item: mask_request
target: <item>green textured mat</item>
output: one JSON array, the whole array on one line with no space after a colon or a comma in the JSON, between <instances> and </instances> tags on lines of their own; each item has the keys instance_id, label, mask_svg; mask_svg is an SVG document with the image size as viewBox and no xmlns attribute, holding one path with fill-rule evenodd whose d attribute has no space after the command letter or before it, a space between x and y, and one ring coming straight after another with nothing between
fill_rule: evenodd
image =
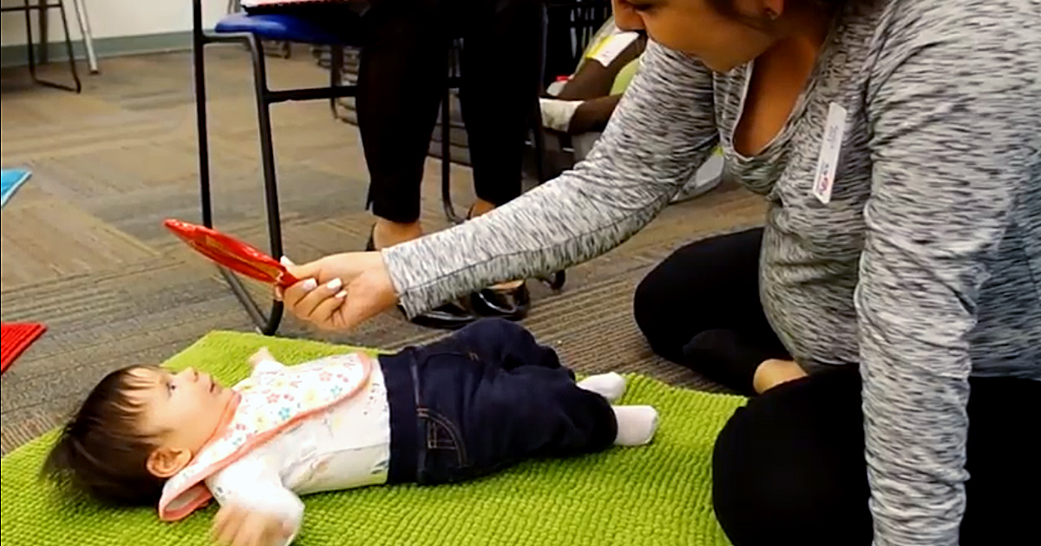
<instances>
[{"instance_id":1,"label":"green textured mat","mask_svg":"<svg viewBox=\"0 0 1041 546\"><path fill-rule=\"evenodd\" d=\"M709 459L714 438L732 411L745 402L743 398L677 389L647 378L633 376L624 402L654 404L661 413L661 426L653 445L636 448L616 448L600 454L564 461L539 461L526 463L500 474L464 484L423 488L415 486L379 487L308 496L304 527L296 544L300 546L365 544L370 545L592 545L704 546L729 544L712 515ZM216 509L215 504L178 523L159 523L154 509L110 510L62 499L49 485L37 481L38 468L53 437L53 432L12 452L2 462L0 541L8 546L61 545L84 546L136 545L181 546L209 544L209 526ZM247 359L259 346L268 345L276 357L288 364L345 351L346 347L217 331L167 362L173 369L190 365L209 371L229 385L248 375Z\"/></svg>"}]
</instances>

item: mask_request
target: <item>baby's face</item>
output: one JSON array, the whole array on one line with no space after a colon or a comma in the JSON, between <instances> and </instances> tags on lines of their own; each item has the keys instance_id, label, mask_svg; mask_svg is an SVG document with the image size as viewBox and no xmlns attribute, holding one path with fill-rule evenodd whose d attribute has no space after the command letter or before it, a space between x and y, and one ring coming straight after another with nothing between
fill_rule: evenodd
<instances>
[{"instance_id":1,"label":"baby's face","mask_svg":"<svg viewBox=\"0 0 1041 546\"><path fill-rule=\"evenodd\" d=\"M142 405L142 432L155 436L163 447L188 450L195 455L214 434L221 423L228 405L235 395L233 390L222 387L208 374L189 368L175 374L162 368L140 368L133 372L142 382L141 389L134 392L134 396L141 398L136 401Z\"/></svg>"}]
</instances>

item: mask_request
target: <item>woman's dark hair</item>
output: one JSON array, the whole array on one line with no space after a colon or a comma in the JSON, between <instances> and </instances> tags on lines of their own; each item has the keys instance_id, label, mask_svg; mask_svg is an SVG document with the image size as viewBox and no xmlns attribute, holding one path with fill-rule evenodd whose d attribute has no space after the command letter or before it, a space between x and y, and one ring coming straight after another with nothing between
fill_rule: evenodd
<instances>
[{"instance_id":1,"label":"woman's dark hair","mask_svg":"<svg viewBox=\"0 0 1041 546\"><path fill-rule=\"evenodd\" d=\"M102 503L120 506L154 505L160 498L165 480L154 476L147 470L146 463L151 453L157 446L155 439L139 432L140 428L141 405L133 398L132 393L143 388L132 372L141 366L133 366L111 372L92 390L74 416L65 426L43 465L42 475L75 493L84 494Z\"/></svg>"}]
</instances>

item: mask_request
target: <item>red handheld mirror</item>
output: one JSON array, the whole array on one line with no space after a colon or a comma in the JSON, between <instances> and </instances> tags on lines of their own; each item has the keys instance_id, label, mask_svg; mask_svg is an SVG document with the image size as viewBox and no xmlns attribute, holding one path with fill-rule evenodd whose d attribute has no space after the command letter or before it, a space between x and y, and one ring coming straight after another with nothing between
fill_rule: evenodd
<instances>
[{"instance_id":1,"label":"red handheld mirror","mask_svg":"<svg viewBox=\"0 0 1041 546\"><path fill-rule=\"evenodd\" d=\"M248 277L267 283L287 287L299 282L279 262L249 244L209 228L173 219L166 219L164 225L195 250L218 264Z\"/></svg>"}]
</instances>

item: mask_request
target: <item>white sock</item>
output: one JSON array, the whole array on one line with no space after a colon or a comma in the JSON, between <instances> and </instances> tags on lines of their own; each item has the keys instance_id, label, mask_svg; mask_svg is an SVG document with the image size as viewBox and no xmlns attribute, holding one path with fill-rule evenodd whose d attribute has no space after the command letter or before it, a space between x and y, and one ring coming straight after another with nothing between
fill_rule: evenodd
<instances>
[{"instance_id":1,"label":"white sock","mask_svg":"<svg viewBox=\"0 0 1041 546\"><path fill-rule=\"evenodd\" d=\"M618 432L614 444L621 446L634 446L645 445L651 441L658 427L658 412L652 406L626 406L611 406L615 414L618 427Z\"/></svg>"},{"instance_id":2,"label":"white sock","mask_svg":"<svg viewBox=\"0 0 1041 546\"><path fill-rule=\"evenodd\" d=\"M621 398L626 389L626 383L625 378L614 372L590 376L578 382L577 386L585 390L591 391L601 395L610 402L615 402Z\"/></svg>"}]
</instances>

